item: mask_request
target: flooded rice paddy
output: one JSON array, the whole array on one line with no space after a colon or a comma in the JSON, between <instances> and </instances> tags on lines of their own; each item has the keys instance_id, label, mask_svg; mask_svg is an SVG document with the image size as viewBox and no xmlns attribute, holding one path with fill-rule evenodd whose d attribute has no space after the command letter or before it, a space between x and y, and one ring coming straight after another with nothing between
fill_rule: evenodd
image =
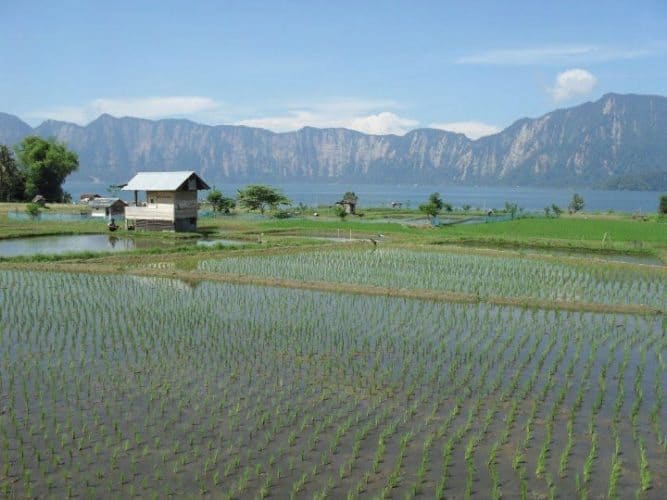
<instances>
[{"instance_id":1,"label":"flooded rice paddy","mask_svg":"<svg viewBox=\"0 0 667 500\"><path fill-rule=\"evenodd\" d=\"M138 248L148 248L164 246L173 246L177 244L196 244L202 246L236 246L249 243L244 241L225 239L206 239L177 242L172 240L136 239L131 237L102 234L94 234L90 235L77 235L45 236L25 238L19 238L0 240L0 257L11 257L44 254L60 254L78 252L111 252L131 250Z\"/></svg>"},{"instance_id":2,"label":"flooded rice paddy","mask_svg":"<svg viewBox=\"0 0 667 500\"><path fill-rule=\"evenodd\" d=\"M305 252L297 254L241 256L207 260L198 264L201 271L219 273L232 273L298 280L364 284L382 287L437 290L475 294L482 298L492 296L527 297L547 301L572 301L607 304L640 304L663 309L667 303L667 275L642 268L618 268L526 259L516 256L494 256L398 249L344 250L323 252Z\"/></svg>"},{"instance_id":3,"label":"flooded rice paddy","mask_svg":"<svg viewBox=\"0 0 667 500\"><path fill-rule=\"evenodd\" d=\"M331 293L202 282L195 286L164 278L1 271L0 284L0 497L154 497L203 495L215 498L272 498L465 497L660 497L667 486L667 411L663 403L667 381L667 325L665 317L549 311ZM632 276L630 290L649 290L661 297L665 288ZM595 276L574 275L604 299Z\"/></svg>"}]
</instances>

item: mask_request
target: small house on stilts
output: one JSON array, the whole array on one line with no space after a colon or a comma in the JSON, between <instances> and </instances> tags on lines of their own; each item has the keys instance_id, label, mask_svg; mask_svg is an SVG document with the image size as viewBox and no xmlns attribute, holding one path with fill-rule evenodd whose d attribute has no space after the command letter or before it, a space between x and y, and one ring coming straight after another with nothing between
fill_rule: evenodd
<instances>
[{"instance_id":1,"label":"small house on stilts","mask_svg":"<svg viewBox=\"0 0 667 500\"><path fill-rule=\"evenodd\" d=\"M127 183L122 189L126 191L134 191L134 201L125 209L125 216L126 226L147 230L171 230L179 232L191 232L197 230L197 212L198 208L197 191L210 189L209 185L198 175L193 171L180 171L178 172L140 172ZM139 191L145 192L145 200L139 200Z\"/></svg>"}]
</instances>

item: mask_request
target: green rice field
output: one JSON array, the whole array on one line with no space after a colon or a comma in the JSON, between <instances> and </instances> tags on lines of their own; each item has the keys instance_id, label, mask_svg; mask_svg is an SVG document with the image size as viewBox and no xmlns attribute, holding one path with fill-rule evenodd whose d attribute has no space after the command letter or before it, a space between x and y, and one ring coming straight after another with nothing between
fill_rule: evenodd
<instances>
[{"instance_id":1,"label":"green rice field","mask_svg":"<svg viewBox=\"0 0 667 500\"><path fill-rule=\"evenodd\" d=\"M241 256L201 261L198 269L205 272L250 275L306 281L318 281L360 284L392 288L437 290L477 294L482 298L491 296L524 297L541 300L577 301L604 304L639 304L660 308L667 304L667 273L658 271L654 268L596 266L502 256L495 256L389 248L373 250L348 250L309 252L294 254Z\"/></svg>"},{"instance_id":2,"label":"green rice field","mask_svg":"<svg viewBox=\"0 0 667 500\"><path fill-rule=\"evenodd\" d=\"M667 384L667 321L663 314L644 315L498 306L483 300L488 295L530 296L548 300L559 297L608 304L643 304L665 308L665 276L639 266L584 267L572 264L397 249L341 250L291 253L287 255L207 257L192 270L192 280L125 274L68 273L2 269L0 278L0 498L154 498L203 496L213 498L629 498L662 498L667 485L667 409L663 403ZM402 297L378 296L223 283L200 278L228 274L409 288L462 291L480 294L478 303L459 304Z\"/></svg>"}]
</instances>

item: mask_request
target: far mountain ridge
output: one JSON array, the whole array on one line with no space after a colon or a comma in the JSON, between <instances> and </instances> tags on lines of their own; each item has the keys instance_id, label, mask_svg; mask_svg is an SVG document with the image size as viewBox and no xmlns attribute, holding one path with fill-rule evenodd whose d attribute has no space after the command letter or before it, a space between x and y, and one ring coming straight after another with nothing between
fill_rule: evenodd
<instances>
[{"instance_id":1,"label":"far mountain ridge","mask_svg":"<svg viewBox=\"0 0 667 500\"><path fill-rule=\"evenodd\" d=\"M140 170L195 170L212 182L255 180L266 181L310 180L317 181L404 182L494 185L573 186L581 187L628 186L627 179L639 176L654 189L667 189L662 183L667 167L667 97L609 93L597 100L568 108L560 108L536 118L521 118L499 133L473 140L462 134L430 128L415 129L403 135L372 135L349 129L304 127L296 131L277 133L265 129L232 125L204 125L185 119L152 120L103 114L85 126L50 120L33 129L15 116L0 113L0 143L15 144L28 134L58 138L79 154L81 166L76 176L80 180L99 178L111 183L126 180Z\"/></svg>"}]
</instances>

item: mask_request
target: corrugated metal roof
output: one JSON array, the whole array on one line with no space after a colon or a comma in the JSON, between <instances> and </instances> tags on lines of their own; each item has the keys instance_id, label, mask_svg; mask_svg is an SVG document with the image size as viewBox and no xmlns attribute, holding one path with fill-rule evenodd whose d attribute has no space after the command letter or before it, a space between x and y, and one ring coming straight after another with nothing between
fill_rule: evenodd
<instances>
[{"instance_id":1,"label":"corrugated metal roof","mask_svg":"<svg viewBox=\"0 0 667 500\"><path fill-rule=\"evenodd\" d=\"M88 202L88 206L95 208L109 208L120 200L124 205L128 205L123 201L118 198L93 198Z\"/></svg>"},{"instance_id":2,"label":"corrugated metal roof","mask_svg":"<svg viewBox=\"0 0 667 500\"><path fill-rule=\"evenodd\" d=\"M190 177L194 175L197 181L197 189L209 189L207 183L193 171L177 171L173 172L140 172L135 175L122 190L129 191L177 191Z\"/></svg>"}]
</instances>

